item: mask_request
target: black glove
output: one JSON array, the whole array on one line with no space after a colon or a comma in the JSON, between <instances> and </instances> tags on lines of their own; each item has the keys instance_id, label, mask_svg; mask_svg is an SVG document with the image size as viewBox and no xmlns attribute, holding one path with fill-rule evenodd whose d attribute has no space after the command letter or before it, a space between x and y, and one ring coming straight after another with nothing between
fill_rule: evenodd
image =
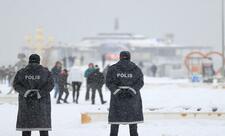
<instances>
[{"instance_id":1,"label":"black glove","mask_svg":"<svg viewBox=\"0 0 225 136\"><path fill-rule=\"evenodd\" d=\"M37 98L37 92L33 91L31 92L26 96L29 98Z\"/></svg>"},{"instance_id":2,"label":"black glove","mask_svg":"<svg viewBox=\"0 0 225 136\"><path fill-rule=\"evenodd\" d=\"M120 99L128 99L132 97L133 97L133 96L130 91L129 89L122 89L117 93L119 94L117 94Z\"/></svg>"},{"instance_id":3,"label":"black glove","mask_svg":"<svg viewBox=\"0 0 225 136\"><path fill-rule=\"evenodd\" d=\"M25 98L28 99L40 99L41 97L39 93L39 90L35 89L29 89L31 90L27 90L27 91L24 95Z\"/></svg>"},{"instance_id":4,"label":"black glove","mask_svg":"<svg viewBox=\"0 0 225 136\"><path fill-rule=\"evenodd\" d=\"M28 97L32 97L30 98L35 97L37 98L37 92L31 92L26 96Z\"/></svg>"}]
</instances>

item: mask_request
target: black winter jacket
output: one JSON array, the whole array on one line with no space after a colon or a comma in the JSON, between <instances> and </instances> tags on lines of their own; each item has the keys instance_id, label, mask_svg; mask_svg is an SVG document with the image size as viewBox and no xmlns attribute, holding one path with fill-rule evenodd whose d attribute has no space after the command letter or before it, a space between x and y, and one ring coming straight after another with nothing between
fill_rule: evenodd
<instances>
[{"instance_id":1,"label":"black winter jacket","mask_svg":"<svg viewBox=\"0 0 225 136\"><path fill-rule=\"evenodd\" d=\"M42 65L34 64L29 64L29 65L22 69L18 71L15 77L13 84L14 89L19 93L19 105L17 119L17 124L16 126L18 131L34 131L32 130L44 131L51 130L51 108L50 91L53 89L54 85L52 76L48 69L41 66ZM33 97L31 98L27 97L28 93L30 89L35 89L40 90L37 92L40 97L41 98Z\"/></svg>"},{"instance_id":2,"label":"black winter jacket","mask_svg":"<svg viewBox=\"0 0 225 136\"><path fill-rule=\"evenodd\" d=\"M102 88L102 87L104 84L104 77L103 73L102 73L98 70L96 70L90 74L88 78L88 81L91 88L95 89Z\"/></svg>"},{"instance_id":3,"label":"black winter jacket","mask_svg":"<svg viewBox=\"0 0 225 136\"><path fill-rule=\"evenodd\" d=\"M110 124L134 124L138 123L143 122L142 100L141 97L140 90L143 86L144 85L142 72L138 66L132 62L127 60L120 60L119 62L115 64L110 67L107 73L106 80L106 84L107 86L111 92L111 96L109 112L108 120Z\"/></svg>"}]
</instances>

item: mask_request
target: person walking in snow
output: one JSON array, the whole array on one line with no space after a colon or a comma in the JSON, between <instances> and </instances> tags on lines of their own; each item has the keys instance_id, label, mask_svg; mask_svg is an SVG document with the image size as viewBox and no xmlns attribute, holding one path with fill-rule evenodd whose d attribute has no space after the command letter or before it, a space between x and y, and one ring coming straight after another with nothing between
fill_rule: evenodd
<instances>
[{"instance_id":1,"label":"person walking in snow","mask_svg":"<svg viewBox=\"0 0 225 136\"><path fill-rule=\"evenodd\" d=\"M106 82L107 87L108 87L111 92L110 106L109 111L108 120L109 124L111 124L110 136L117 136L118 134L119 125L122 124L126 125L127 123L129 126L130 132L130 136L138 136L137 127L137 123L139 123L143 122L142 99L141 100L140 89L143 87L144 83L143 78L143 74L141 70L137 65L130 61L130 53L127 51L123 51L121 52L120 53L120 61L113 65L109 67L109 69L107 73Z\"/></svg>"},{"instance_id":2,"label":"person walking in snow","mask_svg":"<svg viewBox=\"0 0 225 136\"><path fill-rule=\"evenodd\" d=\"M60 99L61 101L62 99L64 103L68 103L67 99L69 95L69 93L67 85L69 85L68 81L67 83L68 75L68 71L69 70L65 69L60 73L59 78L59 91L60 89L59 95L57 100L57 104L60 104ZM62 98L63 93L65 93L65 98L63 99Z\"/></svg>"},{"instance_id":3,"label":"person walking in snow","mask_svg":"<svg viewBox=\"0 0 225 136\"><path fill-rule=\"evenodd\" d=\"M54 94L54 98L56 98L60 91L59 86L59 76L62 70L62 63L59 61L58 60L55 64L55 65L51 70L52 75L54 80L54 87L55 93Z\"/></svg>"},{"instance_id":4,"label":"person walking in snow","mask_svg":"<svg viewBox=\"0 0 225 136\"><path fill-rule=\"evenodd\" d=\"M15 90L19 95L18 100L19 98L17 121L16 128L18 131L22 131L22 136L31 136L31 131L40 131L40 136L48 136L48 131L52 130L51 129L51 107L50 92L53 88L54 86L54 82L51 74L49 70L41 65L40 64L40 59L39 55L35 54L32 54L29 58L29 64L24 68L23 68L17 72L13 83L13 86Z\"/></svg>"},{"instance_id":5,"label":"person walking in snow","mask_svg":"<svg viewBox=\"0 0 225 136\"><path fill-rule=\"evenodd\" d=\"M88 101L89 99L90 93L91 87L90 89L90 84L88 80L89 75L93 72L95 71L94 64L93 63L89 63L88 67L89 68L85 70L84 76L86 79L86 89L85 100Z\"/></svg>"},{"instance_id":6,"label":"person walking in snow","mask_svg":"<svg viewBox=\"0 0 225 136\"><path fill-rule=\"evenodd\" d=\"M96 91L97 89L100 97L100 99L102 104L104 104L107 102L103 99L102 88L103 84L104 86L104 77L103 73L101 73L99 68L97 64L95 67L95 71L90 74L88 78L88 81L90 85L90 87L92 91L92 96L91 98L93 106L95 103L95 97Z\"/></svg>"},{"instance_id":7,"label":"person walking in snow","mask_svg":"<svg viewBox=\"0 0 225 136\"><path fill-rule=\"evenodd\" d=\"M73 84L72 85L73 95L72 93L73 98L73 102L78 104L79 94L80 90L83 80L83 75L81 69L78 67L75 66L71 68L69 74L70 72L68 79L69 83Z\"/></svg>"}]
</instances>

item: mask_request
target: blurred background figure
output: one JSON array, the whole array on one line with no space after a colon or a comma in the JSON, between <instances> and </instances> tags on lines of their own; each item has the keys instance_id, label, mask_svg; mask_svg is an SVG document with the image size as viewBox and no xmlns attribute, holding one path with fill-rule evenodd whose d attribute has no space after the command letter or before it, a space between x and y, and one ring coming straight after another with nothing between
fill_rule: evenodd
<instances>
[{"instance_id":1,"label":"blurred background figure","mask_svg":"<svg viewBox=\"0 0 225 136\"><path fill-rule=\"evenodd\" d=\"M28 63L27 63L26 59L26 55L22 53L19 53L17 56L17 57L19 60L13 67L10 65L9 64L8 71L8 82L10 87L11 85L11 88L7 94L12 94L14 92L14 88L12 86L13 81L16 75L16 72L23 68L25 68Z\"/></svg>"},{"instance_id":2,"label":"blurred background figure","mask_svg":"<svg viewBox=\"0 0 225 136\"><path fill-rule=\"evenodd\" d=\"M84 64L84 56L81 56L80 59L80 65L83 66Z\"/></svg>"},{"instance_id":3,"label":"blurred background figure","mask_svg":"<svg viewBox=\"0 0 225 136\"><path fill-rule=\"evenodd\" d=\"M51 72L53 76L54 83L54 87L55 93L54 92L54 97L55 99L60 91L59 86L59 76L61 72L62 68L62 63L59 61L58 60L55 64L55 65L51 70Z\"/></svg>"},{"instance_id":4,"label":"blurred background figure","mask_svg":"<svg viewBox=\"0 0 225 136\"><path fill-rule=\"evenodd\" d=\"M9 65L7 69L6 70L7 77L7 81L10 87L11 85L12 87L12 84L14 77L16 73L15 68L10 65Z\"/></svg>"},{"instance_id":5,"label":"blurred background figure","mask_svg":"<svg viewBox=\"0 0 225 136\"><path fill-rule=\"evenodd\" d=\"M19 53L17 56L18 60L19 59L16 63L12 65L8 65L8 67L5 66L1 66L0 69L0 82L1 84L5 84L9 86L10 88L8 92L6 93L8 94L12 94L14 91L13 85L13 81L15 77L17 71L21 70L21 69L26 67L28 63L27 63L26 59L26 55L23 53Z\"/></svg>"},{"instance_id":6,"label":"blurred background figure","mask_svg":"<svg viewBox=\"0 0 225 136\"><path fill-rule=\"evenodd\" d=\"M73 99L73 102L78 104L79 94L80 90L83 80L83 74L81 68L76 66L74 66L70 69L68 79L69 83L71 83L72 87L72 91L73 91L72 95Z\"/></svg>"},{"instance_id":7,"label":"blurred background figure","mask_svg":"<svg viewBox=\"0 0 225 136\"><path fill-rule=\"evenodd\" d=\"M14 65L16 66L14 66L16 71L18 71L23 68L26 68L24 67L28 64L26 60L24 59L26 59L26 55L23 53L19 53L17 56L17 58L20 60Z\"/></svg>"},{"instance_id":8,"label":"blurred background figure","mask_svg":"<svg viewBox=\"0 0 225 136\"><path fill-rule=\"evenodd\" d=\"M103 54L102 57L102 68L106 67L105 66L106 58L106 54Z\"/></svg>"},{"instance_id":9,"label":"blurred background figure","mask_svg":"<svg viewBox=\"0 0 225 136\"><path fill-rule=\"evenodd\" d=\"M156 77L157 69L157 67L154 63L151 67L152 76L155 77Z\"/></svg>"},{"instance_id":10,"label":"blurred background figure","mask_svg":"<svg viewBox=\"0 0 225 136\"><path fill-rule=\"evenodd\" d=\"M25 68L28 63L27 62L25 59L26 59L26 55L22 53L19 53L17 56L17 58L20 60L12 67L10 64L7 71L8 79L9 86L11 86L11 88L7 94L12 94L14 92L14 88L12 86L13 81L15 77L16 72L23 68Z\"/></svg>"},{"instance_id":11,"label":"blurred background figure","mask_svg":"<svg viewBox=\"0 0 225 136\"><path fill-rule=\"evenodd\" d=\"M3 80L4 70L2 66L0 68L0 84L3 84Z\"/></svg>"},{"instance_id":12,"label":"blurred background figure","mask_svg":"<svg viewBox=\"0 0 225 136\"><path fill-rule=\"evenodd\" d=\"M104 102L102 91L102 87L104 83L104 77L103 73L100 72L100 67L99 69L98 65L95 65L95 71L90 74L88 78L90 87L92 91L92 95L91 99L93 106L95 103L95 97L96 91L97 89L100 97L101 104L105 104L106 102L105 100Z\"/></svg>"},{"instance_id":13,"label":"blurred background figure","mask_svg":"<svg viewBox=\"0 0 225 136\"><path fill-rule=\"evenodd\" d=\"M203 82L208 83L212 83L215 77L214 77L216 74L214 67L212 58L208 57L210 58L205 58L202 63L202 72Z\"/></svg>"},{"instance_id":14,"label":"blurred background figure","mask_svg":"<svg viewBox=\"0 0 225 136\"><path fill-rule=\"evenodd\" d=\"M67 83L68 75L68 71L69 70L65 69L59 74L59 83L58 81L59 88L59 95L57 100L57 104L60 104L61 103L60 100L63 100L64 104L65 103L68 103L67 99L69 95L69 93L67 85L69 85L68 81ZM65 98L63 99L62 98L63 93L65 93Z\"/></svg>"},{"instance_id":15,"label":"blurred background figure","mask_svg":"<svg viewBox=\"0 0 225 136\"><path fill-rule=\"evenodd\" d=\"M110 66L109 64L104 68L103 72L104 78L104 84L106 82L106 78L108 70ZM105 86L105 90L108 90L107 86Z\"/></svg>"},{"instance_id":16,"label":"blurred background figure","mask_svg":"<svg viewBox=\"0 0 225 136\"><path fill-rule=\"evenodd\" d=\"M1 70L1 84L6 84L7 76L6 72L6 68L7 67L3 66L0 68Z\"/></svg>"},{"instance_id":17,"label":"blurred background figure","mask_svg":"<svg viewBox=\"0 0 225 136\"><path fill-rule=\"evenodd\" d=\"M89 63L88 68L85 70L84 75L85 79L86 77L86 91L85 100L88 101L89 100L90 92L90 88L91 90L89 81L88 79L90 79L87 77L91 76L89 75L95 71L94 64L93 63Z\"/></svg>"}]
</instances>

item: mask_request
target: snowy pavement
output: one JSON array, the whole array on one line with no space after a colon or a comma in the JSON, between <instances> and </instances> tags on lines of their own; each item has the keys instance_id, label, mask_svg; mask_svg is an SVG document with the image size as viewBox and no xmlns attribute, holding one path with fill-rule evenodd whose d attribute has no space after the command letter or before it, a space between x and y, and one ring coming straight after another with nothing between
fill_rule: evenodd
<instances>
[{"instance_id":1,"label":"snowy pavement","mask_svg":"<svg viewBox=\"0 0 225 136\"><path fill-rule=\"evenodd\" d=\"M219 112L225 112L225 89L216 89L211 86L203 86L193 85L184 80L158 79L160 78L155 79L147 78L145 87L142 90L142 95L144 110L148 110L150 108L157 109L164 112L171 111L185 111L183 110L194 111L200 107L204 111L211 111L213 107L217 107ZM57 105L55 103L56 99L52 99L52 125L53 131L50 132L50 136L105 136L109 135L109 126L106 121L102 122L94 122L90 124L81 124L80 114L83 112L92 111L107 111L108 103L105 105L100 105L98 93L96 99L97 105L92 106L90 101L85 103L84 98L85 89L83 85L82 87L80 99L80 104L72 104L74 103ZM144 123L139 125L139 135L142 136L224 136L225 132L225 120L185 120L181 119L173 120L157 120L147 121ZM15 131L15 127L17 111L17 105L5 103L0 105L0 136L18 136L22 133ZM129 136L128 126L120 126L119 136ZM0 96L3 97L9 88L4 85L0 85L0 90L4 91ZM109 102L109 92L104 91L105 99ZM35 132L33 136L38 136L38 133ZM71 102L71 95L70 100Z\"/></svg>"}]
</instances>

